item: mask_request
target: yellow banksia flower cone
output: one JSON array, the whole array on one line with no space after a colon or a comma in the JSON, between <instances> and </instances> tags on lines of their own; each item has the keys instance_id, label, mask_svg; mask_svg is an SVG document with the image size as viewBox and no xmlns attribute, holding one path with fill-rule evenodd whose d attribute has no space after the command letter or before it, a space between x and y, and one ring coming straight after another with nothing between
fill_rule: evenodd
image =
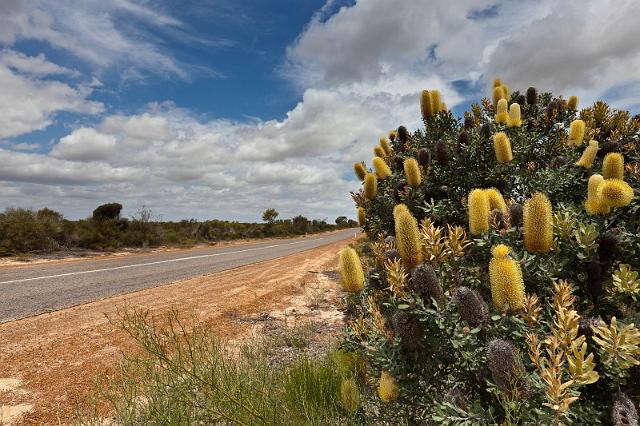
<instances>
[{"instance_id":1,"label":"yellow banksia flower cone","mask_svg":"<svg viewBox=\"0 0 640 426\"><path fill-rule=\"evenodd\" d=\"M404 162L404 169L407 181L407 184L413 188L417 188L421 184L422 180L421 174L420 170L419 165L416 159L411 157L412 158L407 158Z\"/></svg>"},{"instance_id":2,"label":"yellow banksia flower cone","mask_svg":"<svg viewBox=\"0 0 640 426\"><path fill-rule=\"evenodd\" d=\"M428 119L429 117L433 116L434 112L431 100L431 96L430 91L424 90L421 92L420 103L422 116L424 120Z\"/></svg>"},{"instance_id":3,"label":"yellow banksia flower cone","mask_svg":"<svg viewBox=\"0 0 640 426\"><path fill-rule=\"evenodd\" d=\"M383 402L390 402L396 399L399 395L399 391L396 382L394 378L389 372L383 371L380 378L379 383L378 390L378 394L380 398Z\"/></svg>"},{"instance_id":4,"label":"yellow banksia flower cone","mask_svg":"<svg viewBox=\"0 0 640 426\"><path fill-rule=\"evenodd\" d=\"M570 127L570 131L569 138L571 145L578 146L582 145L585 133L585 124L583 120L578 119L571 122Z\"/></svg>"},{"instance_id":5,"label":"yellow banksia flower cone","mask_svg":"<svg viewBox=\"0 0 640 426\"><path fill-rule=\"evenodd\" d=\"M374 148L374 152L375 156L380 157L385 157L386 154L384 150L381 146L377 145Z\"/></svg>"},{"instance_id":6,"label":"yellow banksia flower cone","mask_svg":"<svg viewBox=\"0 0 640 426\"><path fill-rule=\"evenodd\" d=\"M624 207L632 202L634 195L634 190L629 184L620 179L605 179L598 187L598 197L603 203L609 207Z\"/></svg>"},{"instance_id":7,"label":"yellow banksia flower cone","mask_svg":"<svg viewBox=\"0 0 640 426\"><path fill-rule=\"evenodd\" d=\"M506 100L508 100L509 96L509 87L505 84L503 84L499 87L501 87L503 94L503 98Z\"/></svg>"},{"instance_id":8,"label":"yellow banksia flower cone","mask_svg":"<svg viewBox=\"0 0 640 426\"><path fill-rule=\"evenodd\" d=\"M506 163L510 162L513 158L510 140L504 132L499 132L494 135L494 147L496 159L497 163Z\"/></svg>"},{"instance_id":9,"label":"yellow banksia flower cone","mask_svg":"<svg viewBox=\"0 0 640 426\"><path fill-rule=\"evenodd\" d=\"M501 244L496 246L492 250L492 258L489 264L489 276L493 301L497 308L502 310L506 307L510 311L518 311L524 308L525 302L525 288L521 269L518 263L509 256L510 247Z\"/></svg>"},{"instance_id":10,"label":"yellow banksia flower cone","mask_svg":"<svg viewBox=\"0 0 640 426\"><path fill-rule=\"evenodd\" d=\"M388 177L393 173L383 158L375 156L373 160L373 167L378 178L378 179L382 180Z\"/></svg>"},{"instance_id":11,"label":"yellow banksia flower cone","mask_svg":"<svg viewBox=\"0 0 640 426\"><path fill-rule=\"evenodd\" d=\"M504 99L504 93L500 85L498 86L494 86L492 93L494 109L495 107L497 111L497 105L500 100L500 99Z\"/></svg>"},{"instance_id":12,"label":"yellow banksia flower cone","mask_svg":"<svg viewBox=\"0 0 640 426\"><path fill-rule=\"evenodd\" d=\"M598 191L598 187L604 180L603 176L599 174L593 174L588 181L588 196L585 202L584 206L586 211L589 215L608 214L610 211L610 207L599 198Z\"/></svg>"},{"instance_id":13,"label":"yellow banksia flower cone","mask_svg":"<svg viewBox=\"0 0 640 426\"><path fill-rule=\"evenodd\" d=\"M583 153L581 157L576 163L577 166L585 168L591 168L596 157L599 147L598 141L594 140L591 140L586 148Z\"/></svg>"},{"instance_id":14,"label":"yellow banksia flower cone","mask_svg":"<svg viewBox=\"0 0 640 426\"><path fill-rule=\"evenodd\" d=\"M522 125L521 112L520 106L517 102L510 105L507 123L508 127L519 127Z\"/></svg>"},{"instance_id":15,"label":"yellow banksia flower cone","mask_svg":"<svg viewBox=\"0 0 640 426\"><path fill-rule=\"evenodd\" d=\"M366 173L364 181L364 195L367 200L372 200L376 197L377 193L377 176L373 173Z\"/></svg>"},{"instance_id":16,"label":"yellow banksia flower cone","mask_svg":"<svg viewBox=\"0 0 640 426\"><path fill-rule=\"evenodd\" d=\"M508 208L503 196L497 188L492 187L484 190L489 200L490 207L490 211L494 209L499 209L501 212L506 214L508 212Z\"/></svg>"},{"instance_id":17,"label":"yellow banksia flower cone","mask_svg":"<svg viewBox=\"0 0 640 426\"><path fill-rule=\"evenodd\" d=\"M604 179L617 179L624 180L624 158L622 154L618 153L609 153L604 157L603 164L603 173Z\"/></svg>"},{"instance_id":18,"label":"yellow banksia flower cone","mask_svg":"<svg viewBox=\"0 0 640 426\"><path fill-rule=\"evenodd\" d=\"M358 207L357 212L357 214L358 222L360 226L364 226L366 221L366 212L364 208L362 207Z\"/></svg>"},{"instance_id":19,"label":"yellow banksia flower cone","mask_svg":"<svg viewBox=\"0 0 640 426\"><path fill-rule=\"evenodd\" d=\"M578 106L578 102L579 100L577 96L570 96L568 100L567 105L569 110L576 111Z\"/></svg>"},{"instance_id":20,"label":"yellow banksia flower cone","mask_svg":"<svg viewBox=\"0 0 640 426\"><path fill-rule=\"evenodd\" d=\"M365 166L360 162L356 162L353 166L354 172L356 176L360 181L364 181L367 172Z\"/></svg>"},{"instance_id":21,"label":"yellow banksia flower cone","mask_svg":"<svg viewBox=\"0 0 640 426\"><path fill-rule=\"evenodd\" d=\"M398 205L394 206L393 213L394 218L400 214L401 212L405 212L410 213L410 211L406 205L404 204L396 204Z\"/></svg>"},{"instance_id":22,"label":"yellow banksia flower cone","mask_svg":"<svg viewBox=\"0 0 640 426\"><path fill-rule=\"evenodd\" d=\"M493 86L494 88L498 87L502 85L502 82L500 78L495 78L493 82Z\"/></svg>"},{"instance_id":23,"label":"yellow banksia flower cone","mask_svg":"<svg viewBox=\"0 0 640 426\"><path fill-rule=\"evenodd\" d=\"M441 96L439 91L437 90L432 90L430 93L432 109L433 113L436 113L440 111L441 105Z\"/></svg>"},{"instance_id":24,"label":"yellow banksia flower cone","mask_svg":"<svg viewBox=\"0 0 640 426\"><path fill-rule=\"evenodd\" d=\"M551 250L553 243L553 216L552 207L550 202L545 194L537 192L528 200L524 203L523 220L524 246L527 251L531 253L545 253Z\"/></svg>"},{"instance_id":25,"label":"yellow banksia flower cone","mask_svg":"<svg viewBox=\"0 0 640 426\"><path fill-rule=\"evenodd\" d=\"M508 104L506 99L500 99L497 104L496 110L496 114L495 119L497 123L503 124L507 124L509 117L507 109L508 108Z\"/></svg>"},{"instance_id":26,"label":"yellow banksia flower cone","mask_svg":"<svg viewBox=\"0 0 640 426\"><path fill-rule=\"evenodd\" d=\"M389 142L387 138L383 137L382 136L379 140L379 144L381 148L382 148L386 155L386 156L390 156L393 152L393 151Z\"/></svg>"},{"instance_id":27,"label":"yellow banksia flower cone","mask_svg":"<svg viewBox=\"0 0 640 426\"><path fill-rule=\"evenodd\" d=\"M360 393L357 385L354 379L346 379L342 382L340 390L341 403L343 407L348 413L352 414L357 412L360 406Z\"/></svg>"},{"instance_id":28,"label":"yellow banksia flower cone","mask_svg":"<svg viewBox=\"0 0 640 426\"><path fill-rule=\"evenodd\" d=\"M357 252L352 248L348 247L341 250L339 254L339 268L341 276L341 283L344 290L353 293L360 291L364 286L364 282L365 280L361 262Z\"/></svg>"},{"instance_id":29,"label":"yellow banksia flower cone","mask_svg":"<svg viewBox=\"0 0 640 426\"><path fill-rule=\"evenodd\" d=\"M395 233L397 249L404 264L409 268L419 265L423 260L423 255L418 223L411 213L407 211L400 211L395 217Z\"/></svg>"},{"instance_id":30,"label":"yellow banksia flower cone","mask_svg":"<svg viewBox=\"0 0 640 426\"><path fill-rule=\"evenodd\" d=\"M483 233L488 232L489 228L490 200L485 190L479 189L475 189L470 192L468 199L468 207L469 227L471 235L479 235Z\"/></svg>"}]
</instances>

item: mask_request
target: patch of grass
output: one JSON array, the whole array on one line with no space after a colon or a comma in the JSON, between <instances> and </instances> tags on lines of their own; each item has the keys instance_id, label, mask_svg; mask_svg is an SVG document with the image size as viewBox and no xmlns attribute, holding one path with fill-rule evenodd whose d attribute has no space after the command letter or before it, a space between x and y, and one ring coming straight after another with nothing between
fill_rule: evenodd
<instances>
[{"instance_id":1,"label":"patch of grass","mask_svg":"<svg viewBox=\"0 0 640 426\"><path fill-rule=\"evenodd\" d=\"M203 326L184 323L174 311L159 322L145 313L124 310L118 323L139 345L140 351L124 357L114 375L98 378L96 389L88 401L88 406L80 414L78 424L89 425L104 424L104 418L113 417L113 423L120 425L145 425L240 424L301 425L356 424L356 414L350 414L342 408L340 387L345 377L336 357L330 354L318 360L300 356L288 364L276 365L269 361L266 351L257 345L245 345L235 354L229 354L220 341Z\"/></svg>"}]
</instances>

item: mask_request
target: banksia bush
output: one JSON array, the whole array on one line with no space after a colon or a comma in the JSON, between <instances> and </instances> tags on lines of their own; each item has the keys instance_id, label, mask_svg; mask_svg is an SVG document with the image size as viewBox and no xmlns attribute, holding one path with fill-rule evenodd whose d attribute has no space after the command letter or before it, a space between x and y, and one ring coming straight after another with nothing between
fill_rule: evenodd
<instances>
[{"instance_id":1,"label":"banksia bush","mask_svg":"<svg viewBox=\"0 0 640 426\"><path fill-rule=\"evenodd\" d=\"M406 178L408 185L413 188L417 188L421 184L422 180L420 168L415 158L407 158L404 162L404 170Z\"/></svg>"},{"instance_id":2,"label":"banksia bush","mask_svg":"<svg viewBox=\"0 0 640 426\"><path fill-rule=\"evenodd\" d=\"M489 264L489 272L492 296L494 303L498 309L502 309L506 308L511 311L518 311L524 308L525 298L525 288L521 269L517 262L512 259L509 255L510 248L501 244L492 249L492 258Z\"/></svg>"},{"instance_id":3,"label":"banksia bush","mask_svg":"<svg viewBox=\"0 0 640 426\"><path fill-rule=\"evenodd\" d=\"M416 266L422 262L423 256L418 225L414 217L407 211L400 211L395 217L395 231L396 243L402 259L408 268Z\"/></svg>"},{"instance_id":4,"label":"banksia bush","mask_svg":"<svg viewBox=\"0 0 640 426\"><path fill-rule=\"evenodd\" d=\"M523 213L523 223L524 245L526 250L531 253L545 253L551 250L553 243L553 215L551 203L545 194L537 192L525 203Z\"/></svg>"},{"instance_id":5,"label":"banksia bush","mask_svg":"<svg viewBox=\"0 0 640 426\"><path fill-rule=\"evenodd\" d=\"M594 140L590 140L588 147L584 151L581 157L576 163L576 165L582 167L587 168L591 168L596 157L598 150L598 141Z\"/></svg>"},{"instance_id":6,"label":"banksia bush","mask_svg":"<svg viewBox=\"0 0 640 426\"><path fill-rule=\"evenodd\" d=\"M352 248L346 248L341 250L339 257L339 268L341 276L341 282L344 290L353 293L360 291L364 285L364 275L360 259L356 251Z\"/></svg>"},{"instance_id":7,"label":"banksia bush","mask_svg":"<svg viewBox=\"0 0 640 426\"><path fill-rule=\"evenodd\" d=\"M569 140L571 144L577 146L582 145L585 133L585 121L577 119L571 122L570 129Z\"/></svg>"},{"instance_id":8,"label":"banksia bush","mask_svg":"<svg viewBox=\"0 0 640 426\"><path fill-rule=\"evenodd\" d=\"M364 180L367 172L365 167L363 163L359 162L355 162L353 166L354 172L357 178L362 181Z\"/></svg>"},{"instance_id":9,"label":"banksia bush","mask_svg":"<svg viewBox=\"0 0 640 426\"><path fill-rule=\"evenodd\" d=\"M496 161L499 163L506 163L510 162L513 158L512 150L511 146L511 142L507 136L505 132L499 132L494 135L494 146Z\"/></svg>"},{"instance_id":10,"label":"banksia bush","mask_svg":"<svg viewBox=\"0 0 640 426\"><path fill-rule=\"evenodd\" d=\"M364 181L364 195L367 200L372 200L376 197L377 193L377 178L375 174L371 173L366 173Z\"/></svg>"},{"instance_id":11,"label":"banksia bush","mask_svg":"<svg viewBox=\"0 0 640 426\"><path fill-rule=\"evenodd\" d=\"M622 180L618 179L606 179L598 185L597 194L597 198L608 207L623 207L629 205L633 199L634 195L633 188L628 184Z\"/></svg>"},{"instance_id":12,"label":"banksia bush","mask_svg":"<svg viewBox=\"0 0 640 426\"><path fill-rule=\"evenodd\" d=\"M604 179L615 179L624 180L624 158L622 154L618 153L609 153L604 157L603 164L603 173Z\"/></svg>"},{"instance_id":13,"label":"banksia bush","mask_svg":"<svg viewBox=\"0 0 640 426\"><path fill-rule=\"evenodd\" d=\"M488 231L489 229L489 215L491 208L490 201L486 191L479 189L473 189L469 195L468 202L468 217L470 233L473 235L479 235Z\"/></svg>"},{"instance_id":14,"label":"banksia bush","mask_svg":"<svg viewBox=\"0 0 640 426\"><path fill-rule=\"evenodd\" d=\"M374 157L373 161L373 165L377 178L381 180L385 179L390 176L391 176L392 172L391 170L383 158L379 157Z\"/></svg>"}]
</instances>

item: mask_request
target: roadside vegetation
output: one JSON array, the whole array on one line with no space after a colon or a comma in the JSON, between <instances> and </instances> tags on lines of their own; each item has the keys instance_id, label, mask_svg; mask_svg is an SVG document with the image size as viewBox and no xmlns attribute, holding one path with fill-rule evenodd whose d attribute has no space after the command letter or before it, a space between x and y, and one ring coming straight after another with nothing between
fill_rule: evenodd
<instances>
[{"instance_id":1,"label":"roadside vegetation","mask_svg":"<svg viewBox=\"0 0 640 426\"><path fill-rule=\"evenodd\" d=\"M48 253L60 250L88 249L95 250L111 250L124 248L168 246L189 246L195 244L250 238L281 237L300 235L356 226L356 222L340 216L333 224L323 220L311 220L301 215L288 219L277 219L279 213L274 209L266 209L264 216L265 223L248 223L217 220L198 221L194 219L178 221L162 221L154 217L153 212L146 208L142 208L131 218L121 217L122 204L116 203L108 203L97 207L90 218L79 220L66 220L60 212L45 208L37 211L23 208L8 208L0 214L0 256L7 256L33 252Z\"/></svg>"}]
</instances>

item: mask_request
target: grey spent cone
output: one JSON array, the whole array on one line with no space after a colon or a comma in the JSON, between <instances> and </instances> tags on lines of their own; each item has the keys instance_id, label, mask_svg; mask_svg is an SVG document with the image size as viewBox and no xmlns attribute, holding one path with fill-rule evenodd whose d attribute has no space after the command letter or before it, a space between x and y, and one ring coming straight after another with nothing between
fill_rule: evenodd
<instances>
[{"instance_id":1,"label":"grey spent cone","mask_svg":"<svg viewBox=\"0 0 640 426\"><path fill-rule=\"evenodd\" d=\"M430 301L431 298L438 300L441 300L443 296L443 291L433 268L430 264L423 263L412 270L411 275L411 280L410 285L411 289L425 301Z\"/></svg>"},{"instance_id":2,"label":"grey spent cone","mask_svg":"<svg viewBox=\"0 0 640 426\"><path fill-rule=\"evenodd\" d=\"M488 366L492 374L493 381L499 389L508 392L512 391L514 387L522 392L526 392L526 384L524 381L524 369L516 348L511 342L500 339L494 339L488 343L487 352L487 358Z\"/></svg>"},{"instance_id":3,"label":"grey spent cone","mask_svg":"<svg viewBox=\"0 0 640 426\"><path fill-rule=\"evenodd\" d=\"M419 320L416 316L409 313L404 310L396 310L391 319L392 326L395 334L400 337L402 347L406 350L411 352L416 351L420 347L423 337L421 324Z\"/></svg>"},{"instance_id":4,"label":"grey spent cone","mask_svg":"<svg viewBox=\"0 0 640 426\"><path fill-rule=\"evenodd\" d=\"M639 417L638 412L632 400L623 392L618 392L615 397L612 409L612 422L614 426L639 426Z\"/></svg>"},{"instance_id":5,"label":"grey spent cone","mask_svg":"<svg viewBox=\"0 0 640 426\"><path fill-rule=\"evenodd\" d=\"M455 289L453 293L453 298L456 304L460 316L469 326L474 328L483 326L488 321L488 306L479 293L474 290L464 286L462 286Z\"/></svg>"}]
</instances>

